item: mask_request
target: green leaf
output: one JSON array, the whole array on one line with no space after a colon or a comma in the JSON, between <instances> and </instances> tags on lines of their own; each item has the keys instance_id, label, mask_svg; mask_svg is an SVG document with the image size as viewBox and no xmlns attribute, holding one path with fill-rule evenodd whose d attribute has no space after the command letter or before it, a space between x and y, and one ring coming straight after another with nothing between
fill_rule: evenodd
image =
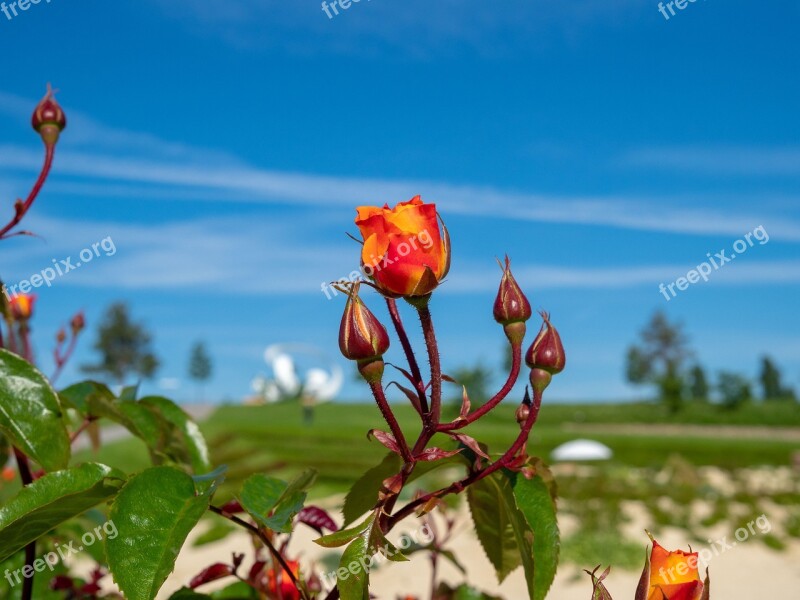
<instances>
[{"instance_id":1,"label":"green leaf","mask_svg":"<svg viewBox=\"0 0 800 600\"><path fill-rule=\"evenodd\" d=\"M10 447L8 441L0 431L0 469L7 463L10 456Z\"/></svg>"},{"instance_id":2,"label":"green leaf","mask_svg":"<svg viewBox=\"0 0 800 600\"><path fill-rule=\"evenodd\" d=\"M291 532L293 519L303 507L308 489L313 483L316 478L316 471L307 469L289 483L261 474L256 474L250 477L244 482L240 496L241 505L259 524L274 531L286 533Z\"/></svg>"},{"instance_id":3,"label":"green leaf","mask_svg":"<svg viewBox=\"0 0 800 600\"><path fill-rule=\"evenodd\" d=\"M206 442L196 423L177 404L163 397L150 396L141 399L140 403L150 407L165 421L174 426L176 435L171 438L173 442L172 446L175 450L172 455L177 454L182 449L186 455L184 461L192 466L194 473L207 473L212 467Z\"/></svg>"},{"instance_id":4,"label":"green leaf","mask_svg":"<svg viewBox=\"0 0 800 600\"><path fill-rule=\"evenodd\" d=\"M367 471L355 482L346 496L342 510L345 525L353 523L363 515L374 508L378 501L378 495L384 480L398 473L402 467L402 460L397 454L390 452L384 458L382 462ZM439 468L456 465L464 464L463 458L456 456L432 462L424 462L418 463L408 480L409 483Z\"/></svg>"},{"instance_id":5,"label":"green leaf","mask_svg":"<svg viewBox=\"0 0 800 600\"><path fill-rule=\"evenodd\" d=\"M529 598L533 600L534 570L532 546L533 534L525 518L517 507L509 478L503 472L497 472L470 486L467 491L469 504L478 537L488 558L495 568L498 579L501 583L508 574L522 564L525 571L525 577L529 592Z\"/></svg>"},{"instance_id":6,"label":"green leaf","mask_svg":"<svg viewBox=\"0 0 800 600\"><path fill-rule=\"evenodd\" d=\"M367 528L371 526L375 518L375 514L371 513L365 521L351 528L340 530L314 540L318 545L328 548L340 547L345 545L353 540L361 534Z\"/></svg>"},{"instance_id":7,"label":"green leaf","mask_svg":"<svg viewBox=\"0 0 800 600\"><path fill-rule=\"evenodd\" d=\"M353 485L345 498L342 510L345 525L352 523L374 507L378 501L378 493L384 480L399 472L402 466L402 460L396 453L389 453L384 458L381 463L365 472Z\"/></svg>"},{"instance_id":8,"label":"green leaf","mask_svg":"<svg viewBox=\"0 0 800 600\"><path fill-rule=\"evenodd\" d=\"M119 533L114 539L106 539L106 549L109 566L116 582L128 600L153 600L166 579L173 569L175 561L188 535L209 507L209 495L197 495L192 478L184 472L174 467L162 466L148 469L131 479L118 495L111 509L110 518L115 524Z\"/></svg>"},{"instance_id":9,"label":"green leaf","mask_svg":"<svg viewBox=\"0 0 800 600\"><path fill-rule=\"evenodd\" d=\"M555 504L551 496L551 491L545 480L538 475L529 480L517 473L513 486L513 493L518 507L534 534L532 550L535 564L533 600L543 600L550 588L555 577L559 557L560 541Z\"/></svg>"},{"instance_id":10,"label":"green leaf","mask_svg":"<svg viewBox=\"0 0 800 600\"><path fill-rule=\"evenodd\" d=\"M136 401L138 393L139 385L126 386L120 391L119 399L122 401Z\"/></svg>"},{"instance_id":11,"label":"green leaf","mask_svg":"<svg viewBox=\"0 0 800 600\"><path fill-rule=\"evenodd\" d=\"M105 384L90 380L87 380L67 387L59 392L59 397L64 405L71 407L77 410L84 416L103 416L94 409L95 407L113 403L115 396Z\"/></svg>"},{"instance_id":12,"label":"green leaf","mask_svg":"<svg viewBox=\"0 0 800 600\"><path fill-rule=\"evenodd\" d=\"M117 493L124 481L125 476L121 472L101 464L89 463L71 469L49 473L25 487L0 509L0 562L12 554L67 520L81 514Z\"/></svg>"},{"instance_id":13,"label":"green leaf","mask_svg":"<svg viewBox=\"0 0 800 600\"><path fill-rule=\"evenodd\" d=\"M10 442L26 455L37 462L47 471L55 471L66 467L70 458L70 443L68 434L62 418L62 409L56 394L42 374L22 358L5 350L0 349L0 431L7 436Z\"/></svg>"}]
</instances>

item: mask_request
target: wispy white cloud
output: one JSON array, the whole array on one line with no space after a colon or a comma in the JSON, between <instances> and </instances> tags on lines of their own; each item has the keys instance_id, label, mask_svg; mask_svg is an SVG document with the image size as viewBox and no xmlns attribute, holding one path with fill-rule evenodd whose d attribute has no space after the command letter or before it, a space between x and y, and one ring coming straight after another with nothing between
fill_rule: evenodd
<instances>
[{"instance_id":1,"label":"wispy white cloud","mask_svg":"<svg viewBox=\"0 0 800 600\"><path fill-rule=\"evenodd\" d=\"M620 164L626 166L716 175L767 176L800 176L800 145L758 147L754 146L681 146L643 147L624 154L620 159Z\"/></svg>"},{"instance_id":2,"label":"wispy white cloud","mask_svg":"<svg viewBox=\"0 0 800 600\"><path fill-rule=\"evenodd\" d=\"M346 275L357 266L357 249L346 244L320 242L315 234L325 229L325 219L305 219L301 222L282 216L265 223L242 217L234 217L139 225L110 222L72 221L38 216L31 219L30 226L48 242L31 242L9 248L6 254L10 267L5 273L8 282L15 282L51 265L51 259L77 255L82 249L110 235L118 251L112 256L102 256L57 280L56 285L145 290L193 290L237 294L279 295L292 293L321 294L320 284ZM658 284L672 282L693 266L683 265L648 265L580 268L556 265L535 266L518 260L515 264L515 275L522 285L531 289L621 289L652 286L655 299ZM744 257L711 274L713 285L800 284L800 260L761 261ZM442 293L493 292L497 287L498 269L463 263L441 289Z\"/></svg>"},{"instance_id":3,"label":"wispy white cloud","mask_svg":"<svg viewBox=\"0 0 800 600\"><path fill-rule=\"evenodd\" d=\"M167 186L160 194L168 196L176 189L187 198L196 193L198 199L218 199L215 193L235 201L322 206L351 206L355 203L392 203L418 192L441 205L447 212L483 218L510 219L698 235L720 234L738 236L762 223L775 237L784 241L800 241L800 222L776 214L772 220L762 214L684 207L664 200L641 197L594 196L578 197L512 192L485 186L458 185L424 180L393 180L327 176L269 170L245 165L232 156L224 163L203 156L201 150L184 153L192 159L183 160L131 158L63 149L58 158L58 173L84 178L77 186L83 194L109 195L108 181L118 185ZM0 165L6 169L36 170L42 157L31 149L6 144L0 147ZM146 194L159 194L158 189L146 189Z\"/></svg>"}]
</instances>

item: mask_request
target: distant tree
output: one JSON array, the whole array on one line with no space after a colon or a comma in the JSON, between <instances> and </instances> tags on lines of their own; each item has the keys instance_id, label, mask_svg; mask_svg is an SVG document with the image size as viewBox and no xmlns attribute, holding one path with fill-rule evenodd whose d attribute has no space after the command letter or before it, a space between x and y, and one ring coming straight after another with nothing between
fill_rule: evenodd
<instances>
[{"instance_id":1,"label":"distant tree","mask_svg":"<svg viewBox=\"0 0 800 600\"><path fill-rule=\"evenodd\" d=\"M133 374L145 379L152 378L159 366L159 361L150 348L152 337L142 325L131 321L127 306L123 303L114 303L108 308L104 317L98 326L97 337L93 347L100 355L100 361L95 364L82 365L81 370L87 373L96 373L112 379L119 384L124 384L127 377Z\"/></svg>"},{"instance_id":2,"label":"distant tree","mask_svg":"<svg viewBox=\"0 0 800 600\"><path fill-rule=\"evenodd\" d=\"M704 402L708 400L710 391L705 372L701 365L697 364L689 371L689 394L691 399L695 401L702 401Z\"/></svg>"},{"instance_id":3,"label":"distant tree","mask_svg":"<svg viewBox=\"0 0 800 600\"><path fill-rule=\"evenodd\" d=\"M781 382L781 372L769 356L763 356L761 363L761 369L759 377L762 391L762 398L765 400L796 400L796 396L794 390L789 387L784 387Z\"/></svg>"},{"instance_id":4,"label":"distant tree","mask_svg":"<svg viewBox=\"0 0 800 600\"><path fill-rule=\"evenodd\" d=\"M720 372L718 378L718 383L717 387L721 397L722 405L730 409L734 409L749 401L753 398L752 390L750 381L739 374L730 372Z\"/></svg>"},{"instance_id":5,"label":"distant tree","mask_svg":"<svg viewBox=\"0 0 800 600\"><path fill-rule=\"evenodd\" d=\"M670 323L665 315L660 311L655 313L648 324L640 333L640 344L631 346L627 354L626 374L629 382L636 384L652 384L657 386L660 400L674 413L682 406L685 375L683 371L684 363L691 354L688 345L688 339L679 324Z\"/></svg>"},{"instance_id":6,"label":"distant tree","mask_svg":"<svg viewBox=\"0 0 800 600\"><path fill-rule=\"evenodd\" d=\"M188 370L190 378L197 382L201 389L204 383L209 380L212 374L212 361L206 350L205 345L201 342L196 342L193 346L190 353L189 368Z\"/></svg>"}]
</instances>

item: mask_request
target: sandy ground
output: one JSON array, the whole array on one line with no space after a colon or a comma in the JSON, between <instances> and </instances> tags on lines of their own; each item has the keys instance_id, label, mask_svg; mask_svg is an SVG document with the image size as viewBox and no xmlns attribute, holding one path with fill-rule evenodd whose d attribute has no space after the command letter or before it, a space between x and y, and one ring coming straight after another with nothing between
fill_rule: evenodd
<instances>
[{"instance_id":1,"label":"sandy ground","mask_svg":"<svg viewBox=\"0 0 800 600\"><path fill-rule=\"evenodd\" d=\"M750 600L755 597L776 600L797 598L800 587L800 543L792 543L786 551L778 552L771 550L758 540L756 535L711 558L709 565L712 581L713 598L717 600ZM468 515L464 513L459 521L463 524L449 545L467 568L469 582L476 587L501 596L507 600L523 600L527 597L521 569L511 574L501 586L497 584L493 571L469 525ZM430 567L426 555L414 555L408 563L393 563L379 568L371 574L373 593L381 600L395 600L399 594L416 594L423 600L428 600L430 592ZM219 543L198 548L187 545L178 560L175 572L168 580L158 598L166 600L174 590L178 589L203 567L220 560L225 560L235 551L250 551L250 542L248 536L237 534ZM590 579L573 565L565 565L560 570L548 598L555 600L589 600L591 595ZM640 573L612 570L606 585L616 600L632 600ZM330 552L313 544L314 533L303 529L292 542L291 551L301 556L301 562L306 566ZM660 541L666 548L687 547L681 530L667 530ZM453 567L445 563L440 570L441 578L454 584L462 582L462 575ZM635 522L629 526L632 532L644 530L645 522ZM720 531L713 539L728 535L728 542L733 541L733 532ZM409 520L405 531L413 533L414 522ZM568 530L577 525L568 521L562 527ZM641 532L643 555L647 538ZM395 541L404 531L399 529ZM597 565L585 565L590 569ZM319 565L320 575L324 569Z\"/></svg>"}]
</instances>

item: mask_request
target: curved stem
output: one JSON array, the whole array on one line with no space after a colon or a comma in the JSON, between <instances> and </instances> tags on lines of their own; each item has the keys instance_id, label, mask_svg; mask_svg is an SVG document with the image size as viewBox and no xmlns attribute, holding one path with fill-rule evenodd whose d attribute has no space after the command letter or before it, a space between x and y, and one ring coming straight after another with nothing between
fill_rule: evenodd
<instances>
[{"instance_id":1,"label":"curved stem","mask_svg":"<svg viewBox=\"0 0 800 600\"><path fill-rule=\"evenodd\" d=\"M380 381L368 383L380 410L390 429L400 449L405 463L413 463L413 458L406 440L397 420L389 405Z\"/></svg>"},{"instance_id":2,"label":"curved stem","mask_svg":"<svg viewBox=\"0 0 800 600\"><path fill-rule=\"evenodd\" d=\"M395 300L387 297L386 301L390 316L404 351L416 389L419 399L421 408L423 413L428 413L429 409L425 392L425 388L418 363L409 339L405 329Z\"/></svg>"},{"instance_id":3,"label":"curved stem","mask_svg":"<svg viewBox=\"0 0 800 600\"><path fill-rule=\"evenodd\" d=\"M296 576L287 563L284 557L278 551L266 535L257 527L232 514L225 511L221 508L211 505L208 510L221 516L242 527L258 537L281 566L282 570L287 573L293 584L304 600L308 600L307 596L303 590Z\"/></svg>"},{"instance_id":4,"label":"curved stem","mask_svg":"<svg viewBox=\"0 0 800 600\"><path fill-rule=\"evenodd\" d=\"M416 508L425 504L431 499L445 496L452 493L459 493L469 486L481 480L507 465L525 445L528 439L531 429L537 420L541 405L542 393L534 391L533 403L528 416L522 427L519 435L512 446L497 460L486 468L476 472L461 480L441 489L423 496L407 504L388 520L389 530L400 521L414 512Z\"/></svg>"},{"instance_id":5,"label":"curved stem","mask_svg":"<svg viewBox=\"0 0 800 600\"><path fill-rule=\"evenodd\" d=\"M441 411L442 389L442 377L440 359L437 341L429 307L427 303L417 307L429 358L431 374L431 400L430 409L431 419L434 424L438 425Z\"/></svg>"},{"instance_id":6,"label":"curved stem","mask_svg":"<svg viewBox=\"0 0 800 600\"><path fill-rule=\"evenodd\" d=\"M502 388L491 399L465 417L449 423L438 425L437 430L441 432L456 430L463 428L481 418L504 400L513 388L518 378L521 366L521 343L512 343L512 366L508 377Z\"/></svg>"},{"instance_id":7,"label":"curved stem","mask_svg":"<svg viewBox=\"0 0 800 600\"><path fill-rule=\"evenodd\" d=\"M25 202L18 206L14 216L8 224L0 230L0 240L14 227L21 221L33 203L45 182L50 171L54 156L55 144L46 144L46 149L44 163L37 180L34 185Z\"/></svg>"}]
</instances>

